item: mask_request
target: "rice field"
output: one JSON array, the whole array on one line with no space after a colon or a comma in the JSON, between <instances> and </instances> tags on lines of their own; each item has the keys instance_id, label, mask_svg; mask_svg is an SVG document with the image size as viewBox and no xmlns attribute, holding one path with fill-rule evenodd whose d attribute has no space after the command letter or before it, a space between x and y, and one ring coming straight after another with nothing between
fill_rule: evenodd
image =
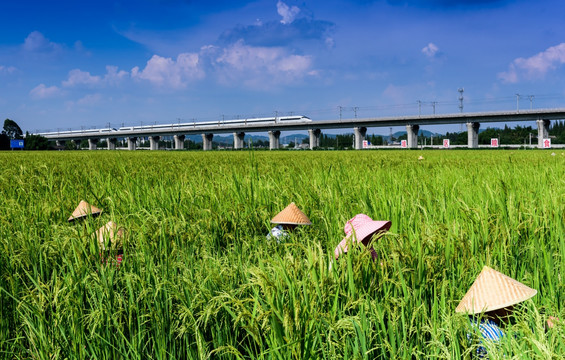
<instances>
[{"instance_id":1,"label":"rice field","mask_svg":"<svg viewBox=\"0 0 565 360\"><path fill-rule=\"evenodd\" d=\"M518 309L502 343L488 352L491 359L563 359L565 355L565 321L548 330L543 325L550 314L565 320L565 155L548 151L404 151L198 152L97 152L0 152L0 359L471 359L478 344L468 341L469 320L453 311L485 264L537 290L538 294ZM393 222L390 231L373 245L380 259L372 262L370 253L360 246L333 262L333 249L344 236L344 223L358 213ZM125 228L124 259L120 267L102 264L94 232L110 220ZM293 201L314 224L294 231L284 242L266 241L271 218ZM70 224L66 221L81 199L104 210L101 216Z\"/></svg>"}]
</instances>

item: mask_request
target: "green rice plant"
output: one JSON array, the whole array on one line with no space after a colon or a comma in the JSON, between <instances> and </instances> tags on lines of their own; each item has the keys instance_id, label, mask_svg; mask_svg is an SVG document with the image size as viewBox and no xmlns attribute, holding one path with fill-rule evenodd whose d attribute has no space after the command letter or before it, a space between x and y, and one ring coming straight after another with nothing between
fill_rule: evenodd
<instances>
[{"instance_id":1,"label":"green rice plant","mask_svg":"<svg viewBox=\"0 0 565 360\"><path fill-rule=\"evenodd\" d=\"M28 359L80 358L167 359L406 359L429 358L470 359L478 345L466 337L471 330L468 319L453 311L484 265L488 265L538 290L538 294L517 311L502 343L489 350L492 358L559 359L565 352L564 322L549 330L543 325L550 314L565 319L565 175L565 158L538 151L170 152L0 152L0 357ZM379 258L374 262L366 248L357 245L336 261L332 252L344 235L344 223L359 212L378 220L392 220L389 233L372 243ZM293 200L310 218L314 225L297 229L281 243L264 238L272 226L270 219ZM124 260L118 269L112 259L116 253L100 251L92 234L110 219L125 229ZM105 211L99 216L68 224L67 217L82 198Z\"/></svg>"}]
</instances>

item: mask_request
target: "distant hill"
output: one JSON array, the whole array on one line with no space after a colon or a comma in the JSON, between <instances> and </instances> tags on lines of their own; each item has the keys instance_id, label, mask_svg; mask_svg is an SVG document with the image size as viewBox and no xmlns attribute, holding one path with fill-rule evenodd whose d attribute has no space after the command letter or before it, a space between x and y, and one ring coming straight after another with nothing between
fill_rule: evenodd
<instances>
[{"instance_id":1,"label":"distant hill","mask_svg":"<svg viewBox=\"0 0 565 360\"><path fill-rule=\"evenodd\" d=\"M293 135L280 136L280 144L287 144L291 142L297 142L301 143L304 138L308 138L308 135L302 134L291 134ZM233 135L214 135L213 140L214 142L226 144L233 144ZM269 141L268 136L248 134L246 134L244 138L244 142L247 143L251 140L252 141L259 141L257 140L265 141ZM196 143L201 143L202 139L201 135L189 135L185 138Z\"/></svg>"},{"instance_id":2,"label":"distant hill","mask_svg":"<svg viewBox=\"0 0 565 360\"><path fill-rule=\"evenodd\" d=\"M304 134L291 134L289 135L281 136L280 141L281 144L286 144L293 142L302 143L303 139L310 137ZM213 141L219 143L229 145L233 144L233 135L214 135ZM247 144L251 138L252 141L269 141L268 136L260 135L246 134L244 140ZM441 136L445 135L426 130L420 130L418 135L423 135L427 137L434 136ZM196 143L201 143L202 139L201 135L189 135L185 138ZM390 135L367 133L367 137L373 135L382 137L386 140L390 140ZM392 134L394 138L398 138L403 135L406 135L407 131L398 131ZM337 134L326 134L322 132L321 133L329 138L335 139ZM344 132L343 135L347 134L351 135L353 132ZM480 129L480 133L486 129Z\"/></svg>"},{"instance_id":3,"label":"distant hill","mask_svg":"<svg viewBox=\"0 0 565 360\"><path fill-rule=\"evenodd\" d=\"M418 135L421 136L429 137L432 136L440 136L444 134L441 134L437 133L426 130L419 130ZM397 138L401 136L405 135L408 133L405 131L400 131L393 133L393 137ZM388 139L388 134L387 137Z\"/></svg>"}]
</instances>

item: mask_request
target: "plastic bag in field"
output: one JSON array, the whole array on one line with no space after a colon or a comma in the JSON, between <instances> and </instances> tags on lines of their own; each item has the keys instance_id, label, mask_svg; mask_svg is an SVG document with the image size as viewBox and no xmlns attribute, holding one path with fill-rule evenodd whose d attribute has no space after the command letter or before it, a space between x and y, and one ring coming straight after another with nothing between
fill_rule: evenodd
<instances>
[{"instance_id":1,"label":"plastic bag in field","mask_svg":"<svg viewBox=\"0 0 565 360\"><path fill-rule=\"evenodd\" d=\"M288 237L288 233L284 230L282 225L278 225L271 229L271 230L267 236L266 235L267 240L271 240L273 239L277 241L277 242L281 242L284 238Z\"/></svg>"}]
</instances>

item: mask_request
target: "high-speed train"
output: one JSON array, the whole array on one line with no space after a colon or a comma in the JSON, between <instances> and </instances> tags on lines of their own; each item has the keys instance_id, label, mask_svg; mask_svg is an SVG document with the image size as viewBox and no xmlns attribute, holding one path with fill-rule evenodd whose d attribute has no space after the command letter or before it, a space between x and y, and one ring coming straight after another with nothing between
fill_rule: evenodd
<instances>
[{"instance_id":1,"label":"high-speed train","mask_svg":"<svg viewBox=\"0 0 565 360\"><path fill-rule=\"evenodd\" d=\"M126 126L118 129L112 128L93 129L71 130L63 130L52 132L38 133L38 135L45 136L65 136L83 134L99 135L106 133L110 133L118 131L161 130L171 130L185 128L195 129L203 127L232 125L258 125L281 124L307 123L312 121L310 118L300 115L294 116L267 117L261 118L249 118L225 120L201 122L179 123L147 125L133 126Z\"/></svg>"},{"instance_id":2,"label":"high-speed train","mask_svg":"<svg viewBox=\"0 0 565 360\"><path fill-rule=\"evenodd\" d=\"M301 115L295 116L284 116L276 117L254 118L250 118L201 122L179 123L132 126L121 127L119 130L133 131L138 130L157 130L161 129L166 130L181 128L195 128L215 126L234 125L258 125L281 124L305 123L313 121L309 118Z\"/></svg>"},{"instance_id":3,"label":"high-speed train","mask_svg":"<svg viewBox=\"0 0 565 360\"><path fill-rule=\"evenodd\" d=\"M50 136L58 135L60 136L80 134L89 134L96 135L104 133L110 133L118 130L114 128L104 128L102 129L94 129L72 130L64 130L53 132L38 133L37 135L46 136Z\"/></svg>"}]
</instances>

